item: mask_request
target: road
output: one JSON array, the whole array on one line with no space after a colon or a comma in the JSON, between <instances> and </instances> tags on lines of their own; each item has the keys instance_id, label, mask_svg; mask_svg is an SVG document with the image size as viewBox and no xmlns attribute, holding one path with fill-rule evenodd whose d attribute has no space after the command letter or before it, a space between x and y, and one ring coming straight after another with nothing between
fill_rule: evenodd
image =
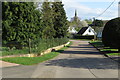
<instances>
[{"instance_id":1,"label":"road","mask_svg":"<svg viewBox=\"0 0 120 80\"><path fill-rule=\"evenodd\" d=\"M89 45L88 41L86 41L72 40L73 44L67 49L60 54L60 55L55 58L50 60L36 65L28 66L24 66L22 65L14 67L5 68L1 69L3 70L3 78L118 78L118 64L114 61L110 59L105 57L96 50L93 46Z\"/></svg>"}]
</instances>

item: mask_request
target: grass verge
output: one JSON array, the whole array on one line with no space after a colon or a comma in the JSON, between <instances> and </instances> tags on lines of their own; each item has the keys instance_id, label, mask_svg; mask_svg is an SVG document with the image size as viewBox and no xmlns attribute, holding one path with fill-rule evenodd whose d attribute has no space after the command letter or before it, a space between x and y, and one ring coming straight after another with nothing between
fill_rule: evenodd
<instances>
[{"instance_id":1,"label":"grass verge","mask_svg":"<svg viewBox=\"0 0 120 80\"><path fill-rule=\"evenodd\" d=\"M91 41L90 44L91 44L98 49L100 50L98 51L104 52L105 55L112 56L119 56L120 54L119 52L118 54L118 49L113 49L109 47L104 47L103 43L101 42L103 41Z\"/></svg>"},{"instance_id":2,"label":"grass verge","mask_svg":"<svg viewBox=\"0 0 120 80\"><path fill-rule=\"evenodd\" d=\"M120 53L107 53L107 55L112 56L120 56Z\"/></svg>"},{"instance_id":3,"label":"grass verge","mask_svg":"<svg viewBox=\"0 0 120 80\"><path fill-rule=\"evenodd\" d=\"M44 61L46 61L55 57L59 55L61 51L63 51L69 47L72 43L71 41L70 44L69 44L65 47L64 47L61 49L55 52L52 52L39 57L17 57L5 58L1 59L4 61L14 63L25 65L31 65L40 63Z\"/></svg>"},{"instance_id":4,"label":"grass verge","mask_svg":"<svg viewBox=\"0 0 120 80\"><path fill-rule=\"evenodd\" d=\"M72 40L80 40L87 41L91 41L93 39L69 39Z\"/></svg>"}]
</instances>

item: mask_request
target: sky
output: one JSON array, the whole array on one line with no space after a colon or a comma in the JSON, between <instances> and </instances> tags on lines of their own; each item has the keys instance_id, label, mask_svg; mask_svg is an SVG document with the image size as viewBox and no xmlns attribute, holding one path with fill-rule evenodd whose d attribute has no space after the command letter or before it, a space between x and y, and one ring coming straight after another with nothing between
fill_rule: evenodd
<instances>
[{"instance_id":1,"label":"sky","mask_svg":"<svg viewBox=\"0 0 120 80\"><path fill-rule=\"evenodd\" d=\"M116 0L112 6L102 15L98 17L97 17L97 16L103 12L114 0L62 0L62 1L64 5L64 7L69 21L73 16L74 18L75 10L76 8L78 17L82 19L82 20L87 19L93 19L93 17L96 17L98 18L95 19L108 20L118 17L118 2L120 1Z\"/></svg>"}]
</instances>

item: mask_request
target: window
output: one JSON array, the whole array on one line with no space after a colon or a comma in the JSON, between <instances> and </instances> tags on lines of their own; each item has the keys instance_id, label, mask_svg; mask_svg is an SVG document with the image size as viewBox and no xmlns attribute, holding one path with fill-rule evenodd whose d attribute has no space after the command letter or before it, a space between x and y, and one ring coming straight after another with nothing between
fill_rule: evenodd
<instances>
[{"instance_id":1,"label":"window","mask_svg":"<svg viewBox=\"0 0 120 80\"><path fill-rule=\"evenodd\" d=\"M91 32L90 28L89 31L90 32Z\"/></svg>"}]
</instances>

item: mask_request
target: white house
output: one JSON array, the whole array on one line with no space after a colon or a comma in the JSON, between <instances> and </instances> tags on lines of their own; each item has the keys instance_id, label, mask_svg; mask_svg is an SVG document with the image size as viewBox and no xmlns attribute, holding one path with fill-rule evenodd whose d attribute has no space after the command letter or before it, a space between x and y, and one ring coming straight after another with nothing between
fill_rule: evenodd
<instances>
[{"instance_id":1,"label":"white house","mask_svg":"<svg viewBox=\"0 0 120 80\"><path fill-rule=\"evenodd\" d=\"M102 28L99 28L97 33L97 37L100 41L102 38L102 34L104 27L100 27Z\"/></svg>"},{"instance_id":2,"label":"white house","mask_svg":"<svg viewBox=\"0 0 120 80\"><path fill-rule=\"evenodd\" d=\"M96 33L93 28L89 26L90 27L84 27L77 33L84 36L87 35L96 35Z\"/></svg>"},{"instance_id":3,"label":"white house","mask_svg":"<svg viewBox=\"0 0 120 80\"><path fill-rule=\"evenodd\" d=\"M75 30L75 27L69 27L68 32L69 30L69 33L75 34L79 33Z\"/></svg>"}]
</instances>

